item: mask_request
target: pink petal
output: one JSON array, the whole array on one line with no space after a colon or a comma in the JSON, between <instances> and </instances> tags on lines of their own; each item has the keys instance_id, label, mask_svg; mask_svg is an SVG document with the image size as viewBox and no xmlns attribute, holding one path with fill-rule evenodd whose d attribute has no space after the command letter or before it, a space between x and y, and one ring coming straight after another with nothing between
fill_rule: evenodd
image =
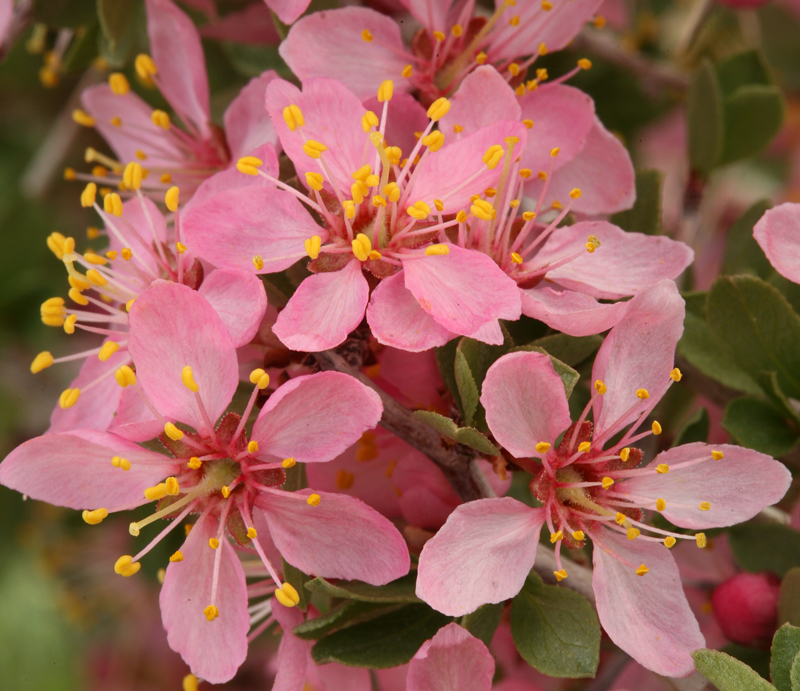
<instances>
[{"instance_id":1,"label":"pink petal","mask_svg":"<svg viewBox=\"0 0 800 691\"><path fill-rule=\"evenodd\" d=\"M626 424L632 422L638 413L624 414L639 402L636 391L644 388L654 400L660 400L671 381L669 376L674 364L674 356L676 345L683 332L685 304L673 281L664 280L640 293L629 302L625 316L606 338L596 357L592 373L592 381L601 380L607 385L607 393L596 398L594 405L595 437L624 417Z\"/></svg>"},{"instance_id":2,"label":"pink petal","mask_svg":"<svg viewBox=\"0 0 800 691\"><path fill-rule=\"evenodd\" d=\"M562 290L548 286L546 281L536 287L528 289L520 289L523 313L528 316L540 320L552 328L573 336L583 336L601 333L616 325L624 315L628 308L628 302L622 302L611 304L601 303L586 294L567 290Z\"/></svg>"},{"instance_id":3,"label":"pink petal","mask_svg":"<svg viewBox=\"0 0 800 691\"><path fill-rule=\"evenodd\" d=\"M310 652L311 642L303 640L293 634L293 629L304 622L304 616L296 607L288 608L280 604L277 599L272 598L272 613L282 629L283 633L277 654L277 670L272 691L302 691L308 668L310 667Z\"/></svg>"},{"instance_id":4,"label":"pink petal","mask_svg":"<svg viewBox=\"0 0 800 691\"><path fill-rule=\"evenodd\" d=\"M9 28L10 28L14 12L14 0L0 0L0 46L2 46Z\"/></svg>"},{"instance_id":5,"label":"pink petal","mask_svg":"<svg viewBox=\"0 0 800 691\"><path fill-rule=\"evenodd\" d=\"M423 131L429 123L425 108L412 96L403 92L395 92L388 106L385 130L385 138L388 145L399 147L406 154L410 153L418 141L413 133ZM380 119L383 111L383 103L378 102L377 96L374 95L363 102L364 108L373 111Z\"/></svg>"},{"instance_id":6,"label":"pink petal","mask_svg":"<svg viewBox=\"0 0 800 691\"><path fill-rule=\"evenodd\" d=\"M800 204L784 203L769 210L765 213L755 226L753 234L756 240L772 265L781 275L793 282L800 283Z\"/></svg>"},{"instance_id":7,"label":"pink petal","mask_svg":"<svg viewBox=\"0 0 800 691\"><path fill-rule=\"evenodd\" d=\"M239 10L231 12L213 22L199 27L200 36L208 39L256 45L277 45L280 41L280 37L275 28L271 13L268 8L260 3L252 3Z\"/></svg>"},{"instance_id":8,"label":"pink petal","mask_svg":"<svg viewBox=\"0 0 800 691\"><path fill-rule=\"evenodd\" d=\"M546 241L531 263L537 266L546 266L583 250L589 236L594 235L602 244L592 253L584 251L576 259L547 273L547 278L569 289L584 293L599 299L614 299L629 296L664 279L676 279L693 260L695 254L688 246L664 236L653 236L625 231L607 222L582 222L556 230Z\"/></svg>"},{"instance_id":9,"label":"pink petal","mask_svg":"<svg viewBox=\"0 0 800 691\"><path fill-rule=\"evenodd\" d=\"M440 393L444 386L438 368L434 352L430 350L424 353L410 353L404 350L392 348L384 348L377 356L379 364L379 385L393 396L411 407L434 410L445 406Z\"/></svg>"},{"instance_id":10,"label":"pink petal","mask_svg":"<svg viewBox=\"0 0 800 691\"><path fill-rule=\"evenodd\" d=\"M456 140L451 133L445 134L445 146L438 152L429 154L416 169L408 199L410 204L421 200L433 208L435 198L443 201L443 214L455 213L469 208L471 196L497 184L503 169L502 163L490 171L483 162L482 157L490 146L499 145L505 148L504 140L508 137L517 137L521 140L514 148L515 155L523 151L526 143L528 130L520 121L501 120L484 127L470 135ZM457 192L449 194L477 172L481 172L476 178Z\"/></svg>"},{"instance_id":11,"label":"pink petal","mask_svg":"<svg viewBox=\"0 0 800 691\"><path fill-rule=\"evenodd\" d=\"M492 345L503 345L505 338L498 320L490 320L471 333L465 335L473 339Z\"/></svg>"},{"instance_id":12,"label":"pink petal","mask_svg":"<svg viewBox=\"0 0 800 691\"><path fill-rule=\"evenodd\" d=\"M372 429L379 423L383 410L383 404L377 393L351 376L336 372L321 372L314 374L297 377L279 387L270 397L259 413L251 436L259 442L259 456L293 457L299 462L309 463L330 461L356 442L365 431Z\"/></svg>"},{"instance_id":13,"label":"pink petal","mask_svg":"<svg viewBox=\"0 0 800 691\"><path fill-rule=\"evenodd\" d=\"M369 296L369 286L362 273L360 262L354 258L342 270L312 275L304 280L278 316L273 331L285 346L295 351L318 352L340 345L362 320Z\"/></svg>"},{"instance_id":14,"label":"pink petal","mask_svg":"<svg viewBox=\"0 0 800 691\"><path fill-rule=\"evenodd\" d=\"M422 308L414 296L404 285L405 275L403 271L383 280L373 292L366 313L367 321L374 336L382 344L399 348L405 351L419 352L443 345L452 337L450 330L441 325Z\"/></svg>"},{"instance_id":15,"label":"pink petal","mask_svg":"<svg viewBox=\"0 0 800 691\"><path fill-rule=\"evenodd\" d=\"M307 678L312 688L324 688L324 691L371 691L373 687L369 670L364 668L357 668L334 663L328 663L320 666L313 665L309 667ZM388 691L382 687L380 691Z\"/></svg>"},{"instance_id":16,"label":"pink petal","mask_svg":"<svg viewBox=\"0 0 800 691\"><path fill-rule=\"evenodd\" d=\"M216 600L212 603L219 609L219 616L210 623L202 611L211 603L215 559L219 552L209 547L209 539L217 536L219 524L217 518L206 514L195 523L181 549L185 560L169 564L160 596L162 619L170 647L181 655L195 675L211 683L223 683L233 678L247 654L247 634L250 622L244 570L227 537L220 540L220 563Z\"/></svg>"},{"instance_id":17,"label":"pink petal","mask_svg":"<svg viewBox=\"0 0 800 691\"><path fill-rule=\"evenodd\" d=\"M219 316L227 329L235 346L238 347L249 343L257 332L267 306L267 299L263 284L259 278L251 271L244 271L225 269L216 269L206 276L198 291L209 303Z\"/></svg>"},{"instance_id":18,"label":"pink petal","mask_svg":"<svg viewBox=\"0 0 800 691\"><path fill-rule=\"evenodd\" d=\"M322 498L316 507L306 503L311 491L287 492L277 490L257 497L256 504L264 511L274 543L288 562L308 574L329 578L357 579L373 585L383 585L408 573L410 561L405 541L391 522L359 500L344 495L316 492Z\"/></svg>"},{"instance_id":19,"label":"pink petal","mask_svg":"<svg viewBox=\"0 0 800 691\"><path fill-rule=\"evenodd\" d=\"M265 0L266 3L270 10L275 13L282 23L289 25L294 23L305 11L310 4L310 0Z\"/></svg>"},{"instance_id":20,"label":"pink petal","mask_svg":"<svg viewBox=\"0 0 800 691\"><path fill-rule=\"evenodd\" d=\"M111 512L133 508L146 502L142 492L178 470L179 466L170 462L166 457L146 450L113 434L85 429L64 433L48 434L25 442L9 454L0 467L0 483L35 499L70 508L95 510L102 507ZM115 467L110 463L113 456L120 456L130 461L132 467L127 472Z\"/></svg>"},{"instance_id":21,"label":"pink petal","mask_svg":"<svg viewBox=\"0 0 800 691\"><path fill-rule=\"evenodd\" d=\"M189 247L201 257L221 268L234 269L256 273L252 259L256 255L263 257L264 267L257 273L271 273L284 270L306 255L303 241L319 234L324 241L327 237L326 231L317 225L301 203L293 195L269 185L252 185L242 188L224 190L201 204L193 206L185 216L182 226Z\"/></svg>"},{"instance_id":22,"label":"pink petal","mask_svg":"<svg viewBox=\"0 0 800 691\"><path fill-rule=\"evenodd\" d=\"M203 138L209 138L211 134L210 126L209 89L204 55L199 35L192 21L170 0L146 0L148 23L148 32L153 59L158 69L157 78L163 95L178 115L196 127Z\"/></svg>"},{"instance_id":23,"label":"pink petal","mask_svg":"<svg viewBox=\"0 0 800 691\"><path fill-rule=\"evenodd\" d=\"M649 467L653 474L640 475L619 483L617 492L655 499L664 498L667 509L661 512L669 521L682 528L699 529L729 526L748 520L765 508L781 500L791 484L791 474L783 464L762 453L732 445L713 446L702 443L695 443L677 447L659 454ZM664 462L670 466L670 473L662 475L655 473L655 466ZM710 460L712 449L724 453L724 458L719 461ZM711 508L705 512L699 509L701 502L710 502ZM680 464L694 461L708 459L681 469Z\"/></svg>"},{"instance_id":24,"label":"pink petal","mask_svg":"<svg viewBox=\"0 0 800 691\"><path fill-rule=\"evenodd\" d=\"M668 550L660 543L639 540L629 541L625 535L602 528L602 546L595 542L593 554L593 586L600 623L614 642L638 662L656 673L670 677L687 677L695 670L690 652L705 647L705 641L684 594L677 566ZM643 562L650 572L640 577L634 572ZM605 551L605 547L629 562L625 564Z\"/></svg>"},{"instance_id":25,"label":"pink petal","mask_svg":"<svg viewBox=\"0 0 800 691\"><path fill-rule=\"evenodd\" d=\"M406 7L413 17L431 34L435 31L449 32L451 24L448 24L449 14L453 4L453 0L400 0L401 4Z\"/></svg>"},{"instance_id":26,"label":"pink petal","mask_svg":"<svg viewBox=\"0 0 800 691\"><path fill-rule=\"evenodd\" d=\"M278 139L264 105L267 86L274 79L279 78L275 70L269 70L254 78L240 91L238 96L231 102L224 114L224 126L232 160L248 155L261 146L268 143L278 145Z\"/></svg>"},{"instance_id":27,"label":"pink petal","mask_svg":"<svg viewBox=\"0 0 800 691\"><path fill-rule=\"evenodd\" d=\"M478 251L466 250L454 245L449 245L449 254L441 256L420 256L403 261L405 286L417 300L424 311L431 315L442 327L459 334L471 334L490 320L501 319L517 320L521 313L521 298L515 283L495 263L490 257ZM481 276L481 281L475 281L475 276Z\"/></svg>"},{"instance_id":28,"label":"pink petal","mask_svg":"<svg viewBox=\"0 0 800 691\"><path fill-rule=\"evenodd\" d=\"M540 456L535 449L537 443L544 442L554 444L557 437L572 423L562 380L556 372L549 356L534 352L518 352L503 356L490 367L484 381L480 400L486 411L486 421L497 441L516 457Z\"/></svg>"},{"instance_id":29,"label":"pink petal","mask_svg":"<svg viewBox=\"0 0 800 691\"><path fill-rule=\"evenodd\" d=\"M226 327L211 305L202 296L185 286L157 280L144 294L137 298L129 313L130 332L129 351L136 366L136 375L150 401L159 412L167 418L185 422L201 432L209 431L197 404L196 395L200 397L212 424L218 419L230 403L239 381L238 369L234 345ZM192 393L182 382L182 372L185 366L190 366L199 389L199 394Z\"/></svg>"},{"instance_id":30,"label":"pink petal","mask_svg":"<svg viewBox=\"0 0 800 691\"><path fill-rule=\"evenodd\" d=\"M495 668L495 662L486 645L456 623L452 623L440 629L434 637L423 645L410 663L407 684L407 691L490 691Z\"/></svg>"},{"instance_id":31,"label":"pink petal","mask_svg":"<svg viewBox=\"0 0 800 691\"><path fill-rule=\"evenodd\" d=\"M162 270L160 265L151 254L153 248L154 236L161 243L167 242L167 234L166 223L160 210L151 200L146 197L142 199L133 198L123 203L123 218L136 232L132 232L128 229L127 225L112 217L112 221L119 232L119 236L108 228L105 228L109 238L109 249L119 253L125 246L132 250L135 262L144 267L150 274L161 275Z\"/></svg>"},{"instance_id":32,"label":"pink petal","mask_svg":"<svg viewBox=\"0 0 800 691\"><path fill-rule=\"evenodd\" d=\"M145 403L141 394L132 386L121 390L117 414L108 430L130 441L139 442L147 441L156 438L163 430L162 423L153 414ZM116 382L112 376L112 381Z\"/></svg>"},{"instance_id":33,"label":"pink petal","mask_svg":"<svg viewBox=\"0 0 800 691\"><path fill-rule=\"evenodd\" d=\"M449 616L460 616L471 612L484 604L501 602L516 595L522 587L535 559L540 530L545 518L543 510L531 508L512 498L476 500L460 506L452 513L443 527L424 547L420 556L416 594L433 608Z\"/></svg>"},{"instance_id":34,"label":"pink petal","mask_svg":"<svg viewBox=\"0 0 800 691\"><path fill-rule=\"evenodd\" d=\"M409 81L401 76L403 68L410 61L403 55L404 49L398 24L390 18L367 8L348 7L340 9L316 12L308 15L296 23L280 46L279 52L294 74L304 83L315 77L336 77L361 100L373 96L382 82L387 79L393 79L397 92L410 90ZM366 43L361 34L366 30L372 34L374 41Z\"/></svg>"}]
</instances>

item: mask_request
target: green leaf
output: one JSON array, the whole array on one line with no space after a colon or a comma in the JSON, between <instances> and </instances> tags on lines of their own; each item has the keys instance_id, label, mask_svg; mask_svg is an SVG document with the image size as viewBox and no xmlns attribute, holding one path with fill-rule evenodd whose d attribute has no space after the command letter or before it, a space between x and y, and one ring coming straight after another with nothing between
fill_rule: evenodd
<instances>
[{"instance_id":1,"label":"green leaf","mask_svg":"<svg viewBox=\"0 0 800 691\"><path fill-rule=\"evenodd\" d=\"M443 346L435 349L435 355L439 371L445 385L453 397L459 409L464 415L456 381L454 365L456 349L461 339L453 339Z\"/></svg>"},{"instance_id":2,"label":"green leaf","mask_svg":"<svg viewBox=\"0 0 800 691\"><path fill-rule=\"evenodd\" d=\"M753 227L771 206L770 201L765 199L756 202L746 210L742 216L732 225L726 236L725 250L721 274L730 275L746 273L753 274L765 280L769 277L773 270L771 265L753 236Z\"/></svg>"},{"instance_id":3,"label":"green leaf","mask_svg":"<svg viewBox=\"0 0 800 691\"><path fill-rule=\"evenodd\" d=\"M748 647L735 643L731 643L722 648L722 652L732 656L752 669L763 678L769 680L770 676L770 651Z\"/></svg>"},{"instance_id":4,"label":"green leaf","mask_svg":"<svg viewBox=\"0 0 800 691\"><path fill-rule=\"evenodd\" d=\"M96 18L96 7L95 0L36 0L33 4L31 16L34 22L46 24L49 26L58 28L65 27L75 28L79 26L89 26Z\"/></svg>"},{"instance_id":5,"label":"green leaf","mask_svg":"<svg viewBox=\"0 0 800 691\"><path fill-rule=\"evenodd\" d=\"M571 367L577 366L599 349L603 342L603 337L594 335L582 337L575 337L564 334L552 334L536 340L528 344L545 351L554 358Z\"/></svg>"},{"instance_id":6,"label":"green leaf","mask_svg":"<svg viewBox=\"0 0 800 691\"><path fill-rule=\"evenodd\" d=\"M713 170L722 156L724 137L724 115L722 94L715 70L710 61L705 60L693 76L688 95L687 116L689 156L692 167L706 174Z\"/></svg>"},{"instance_id":7,"label":"green leaf","mask_svg":"<svg viewBox=\"0 0 800 691\"><path fill-rule=\"evenodd\" d=\"M725 124L723 152L720 164L731 163L758 153L767 146L780 130L784 119L785 105L783 95L777 86L771 85L749 84L741 87L732 95L724 99Z\"/></svg>"},{"instance_id":8,"label":"green leaf","mask_svg":"<svg viewBox=\"0 0 800 691\"><path fill-rule=\"evenodd\" d=\"M456 382L462 405L465 424L470 425L472 422L479 403L479 391L466 358L461 350L456 349L454 365Z\"/></svg>"},{"instance_id":9,"label":"green leaf","mask_svg":"<svg viewBox=\"0 0 800 691\"><path fill-rule=\"evenodd\" d=\"M418 410L413 413L415 417L421 420L435 429L441 434L451 439L455 440L457 433L459 429L455 422L450 418L435 412Z\"/></svg>"},{"instance_id":10,"label":"green leaf","mask_svg":"<svg viewBox=\"0 0 800 691\"><path fill-rule=\"evenodd\" d=\"M298 593L300 600L297 606L299 610L303 612L307 611L308 605L308 595L306 591L305 585L312 578L284 560L282 560L284 578Z\"/></svg>"},{"instance_id":11,"label":"green leaf","mask_svg":"<svg viewBox=\"0 0 800 691\"><path fill-rule=\"evenodd\" d=\"M424 604L409 604L365 622L356 624L335 632L319 640L312 648L312 656L316 664L335 662L347 665L377 669L393 667L409 662L424 642L434 636L439 629L452 621Z\"/></svg>"},{"instance_id":12,"label":"green leaf","mask_svg":"<svg viewBox=\"0 0 800 691\"><path fill-rule=\"evenodd\" d=\"M131 26L135 8L135 0L97 0L97 14L103 34L108 40L112 50L116 50L117 45L121 42Z\"/></svg>"},{"instance_id":13,"label":"green leaf","mask_svg":"<svg viewBox=\"0 0 800 691\"><path fill-rule=\"evenodd\" d=\"M452 419L431 411L413 411L416 417L433 427L441 434L451 439L491 456L498 456L501 452L489 440L486 436L473 427L465 427L459 428Z\"/></svg>"},{"instance_id":14,"label":"green leaf","mask_svg":"<svg viewBox=\"0 0 800 691\"><path fill-rule=\"evenodd\" d=\"M800 424L800 416L781 389L775 372L759 372L756 376L756 380L769 399L790 423Z\"/></svg>"},{"instance_id":15,"label":"green leaf","mask_svg":"<svg viewBox=\"0 0 800 691\"><path fill-rule=\"evenodd\" d=\"M315 578L307 582L305 586L310 592L316 592L332 597L376 603L417 603L421 601L415 596L416 573L412 572L403 577L383 586L375 586L356 581L340 581L334 584L320 577Z\"/></svg>"},{"instance_id":16,"label":"green leaf","mask_svg":"<svg viewBox=\"0 0 800 691\"><path fill-rule=\"evenodd\" d=\"M747 372L776 372L781 390L791 397L800 399L800 352L796 346L800 341L800 319L779 291L757 278L746 276L721 277L715 281L708 297L707 308L708 322L718 339L728 351L741 369Z\"/></svg>"},{"instance_id":17,"label":"green leaf","mask_svg":"<svg viewBox=\"0 0 800 691\"><path fill-rule=\"evenodd\" d=\"M578 372L561 361L549 354L543 348L536 346L531 345L512 348L510 352L538 352L544 354L549 355L553 364L555 371L561 378L564 385L566 397L569 399L575 386L580 378Z\"/></svg>"},{"instance_id":18,"label":"green leaf","mask_svg":"<svg viewBox=\"0 0 800 691\"><path fill-rule=\"evenodd\" d=\"M558 586L544 585L540 577L532 573L518 595L512 600L511 629L514 642L522 658L538 671L551 676L569 678L594 677L598 665L601 634L600 627L595 610L585 597L575 592Z\"/></svg>"},{"instance_id":19,"label":"green leaf","mask_svg":"<svg viewBox=\"0 0 800 691\"><path fill-rule=\"evenodd\" d=\"M788 526L777 524L750 524L736 526L728 531L729 543L737 563L743 569L750 572L771 571L782 578L793 567L800 567L800 533Z\"/></svg>"},{"instance_id":20,"label":"green leaf","mask_svg":"<svg viewBox=\"0 0 800 691\"><path fill-rule=\"evenodd\" d=\"M710 431L710 421L707 409L703 406L692 414L676 437L672 446L675 447L696 442L706 442Z\"/></svg>"},{"instance_id":21,"label":"green leaf","mask_svg":"<svg viewBox=\"0 0 800 691\"><path fill-rule=\"evenodd\" d=\"M221 46L224 53L233 69L244 77L254 77L258 76L268 69L274 69L283 77L287 77L291 74L279 53L276 45L254 45L224 42Z\"/></svg>"},{"instance_id":22,"label":"green leaf","mask_svg":"<svg viewBox=\"0 0 800 691\"><path fill-rule=\"evenodd\" d=\"M778 629L774 636L771 648L770 676L775 687L780 691L792 691L791 674L792 664L800 649L800 628L787 624L785 624Z\"/></svg>"},{"instance_id":23,"label":"green leaf","mask_svg":"<svg viewBox=\"0 0 800 691\"><path fill-rule=\"evenodd\" d=\"M800 626L800 567L796 567L789 570L785 575L781 584L778 606L778 624L788 623L794 626Z\"/></svg>"},{"instance_id":24,"label":"green leaf","mask_svg":"<svg viewBox=\"0 0 800 691\"><path fill-rule=\"evenodd\" d=\"M661 229L663 172L649 169L636 171L636 200L633 208L617 213L610 218L611 222L627 231L653 235L659 234Z\"/></svg>"},{"instance_id":25,"label":"green leaf","mask_svg":"<svg viewBox=\"0 0 800 691\"><path fill-rule=\"evenodd\" d=\"M460 622L461 626L468 630L471 634L488 646L489 645L500 622L504 604L500 603L498 604L487 604L480 607L473 612L463 617Z\"/></svg>"},{"instance_id":26,"label":"green leaf","mask_svg":"<svg viewBox=\"0 0 800 691\"><path fill-rule=\"evenodd\" d=\"M317 640L330 633L357 619L367 618L373 616L375 612L385 609L386 605L352 600L348 600L324 615L304 622L293 630L294 635L305 640Z\"/></svg>"},{"instance_id":27,"label":"green leaf","mask_svg":"<svg viewBox=\"0 0 800 691\"><path fill-rule=\"evenodd\" d=\"M789 423L785 415L769 402L749 395L732 400L726 408L721 425L740 444L775 457L783 456L793 449L800 441L797 429Z\"/></svg>"},{"instance_id":28,"label":"green leaf","mask_svg":"<svg viewBox=\"0 0 800 691\"><path fill-rule=\"evenodd\" d=\"M800 654L795 656L791 669L790 674L790 679L792 691L800 691Z\"/></svg>"},{"instance_id":29,"label":"green leaf","mask_svg":"<svg viewBox=\"0 0 800 691\"><path fill-rule=\"evenodd\" d=\"M712 650L702 649L692 653L696 668L721 691L775 691L775 688L744 663L722 652Z\"/></svg>"},{"instance_id":30,"label":"green leaf","mask_svg":"<svg viewBox=\"0 0 800 691\"><path fill-rule=\"evenodd\" d=\"M65 54L61 69L66 73L81 71L87 69L98 55L98 39L100 30L98 22L94 22L83 30L76 31L76 35L74 40Z\"/></svg>"}]
</instances>

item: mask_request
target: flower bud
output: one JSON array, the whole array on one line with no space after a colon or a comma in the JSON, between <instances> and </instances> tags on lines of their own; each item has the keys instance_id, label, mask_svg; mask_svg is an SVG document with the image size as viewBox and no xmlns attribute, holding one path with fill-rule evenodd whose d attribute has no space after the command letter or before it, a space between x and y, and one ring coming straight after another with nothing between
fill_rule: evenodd
<instances>
[{"instance_id":1,"label":"flower bud","mask_svg":"<svg viewBox=\"0 0 800 691\"><path fill-rule=\"evenodd\" d=\"M780 588L780 579L774 574L767 572L754 573L741 573L725 581L714 590L711 601L715 618L726 637L736 643L753 647L768 648L777 627L777 606Z\"/></svg>"}]
</instances>

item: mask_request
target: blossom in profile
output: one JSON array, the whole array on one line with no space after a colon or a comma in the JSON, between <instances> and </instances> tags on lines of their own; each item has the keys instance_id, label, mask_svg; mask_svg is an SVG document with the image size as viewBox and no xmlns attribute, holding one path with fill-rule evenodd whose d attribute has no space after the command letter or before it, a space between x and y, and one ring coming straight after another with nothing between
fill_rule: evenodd
<instances>
[{"instance_id":1,"label":"blossom in profile","mask_svg":"<svg viewBox=\"0 0 800 691\"><path fill-rule=\"evenodd\" d=\"M534 563L540 531L546 525L555 550L557 580L570 576L560 560L563 547L582 547L589 539L593 544L593 585L600 622L613 641L645 667L665 676L684 677L695 671L690 652L704 646L703 636L685 598L677 566L669 550L678 540L692 540L702 549L708 540L703 532L686 533L654 527L645 521L645 512L657 512L677 527L691 531L728 526L747 520L783 497L792 479L784 465L761 453L733 445L686 444L661 453L649 464L638 468L643 456L635 442L663 431L657 420L644 430L642 425L671 385L682 377L673 366L675 347L683 329L684 304L673 282L665 280L633 297L625 317L608 335L596 358L592 373L594 384L592 398L578 419L572 423L562 382L547 355L523 351L503 356L489 368L480 397L492 435L533 477L529 488L543 506L534 509L512 498L478 500L458 507L438 534L425 545L420 558L417 594L434 608L452 616L463 615L486 603L501 602L517 594Z\"/></svg>"},{"instance_id":2,"label":"blossom in profile","mask_svg":"<svg viewBox=\"0 0 800 691\"><path fill-rule=\"evenodd\" d=\"M248 436L245 426L260 393L270 384L263 369L251 372L253 390L242 416L226 411L240 382L235 347L226 326L205 298L186 286L159 280L131 307L128 349L134 365L122 368L126 387L139 397L147 414L146 423L154 423L170 456L154 452L112 433L86 429L44 435L19 446L0 466L0 483L36 499L80 510L86 523L98 524L109 514L157 501L157 511L129 526L134 538L159 519L167 519L165 527L135 555L120 556L113 569L121 576L133 576L140 569L140 560L187 518L191 522L184 545L170 557L159 603L170 646L182 655L197 676L215 683L230 680L246 656L250 621L246 575L236 552L256 553L272 582L265 590L289 607L299 602L297 592L281 578L265 547L306 573L333 578L358 579L379 586L408 573L409 557L405 542L390 521L360 501L342 495L306 490L291 492L280 489L293 464L330 461L377 424L383 409L378 395L348 375L332 372L296 377L277 389L262 407Z\"/></svg>"}]
</instances>

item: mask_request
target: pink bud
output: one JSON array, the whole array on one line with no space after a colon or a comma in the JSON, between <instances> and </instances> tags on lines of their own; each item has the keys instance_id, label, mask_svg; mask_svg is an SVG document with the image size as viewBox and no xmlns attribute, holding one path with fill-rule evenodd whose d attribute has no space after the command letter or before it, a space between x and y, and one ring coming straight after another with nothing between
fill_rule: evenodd
<instances>
[{"instance_id":1,"label":"pink bud","mask_svg":"<svg viewBox=\"0 0 800 691\"><path fill-rule=\"evenodd\" d=\"M713 591L711 602L715 618L726 637L734 642L748 646L768 648L777 626L777 606L781 580L774 574L767 572L754 573L741 573L725 581Z\"/></svg>"}]
</instances>

